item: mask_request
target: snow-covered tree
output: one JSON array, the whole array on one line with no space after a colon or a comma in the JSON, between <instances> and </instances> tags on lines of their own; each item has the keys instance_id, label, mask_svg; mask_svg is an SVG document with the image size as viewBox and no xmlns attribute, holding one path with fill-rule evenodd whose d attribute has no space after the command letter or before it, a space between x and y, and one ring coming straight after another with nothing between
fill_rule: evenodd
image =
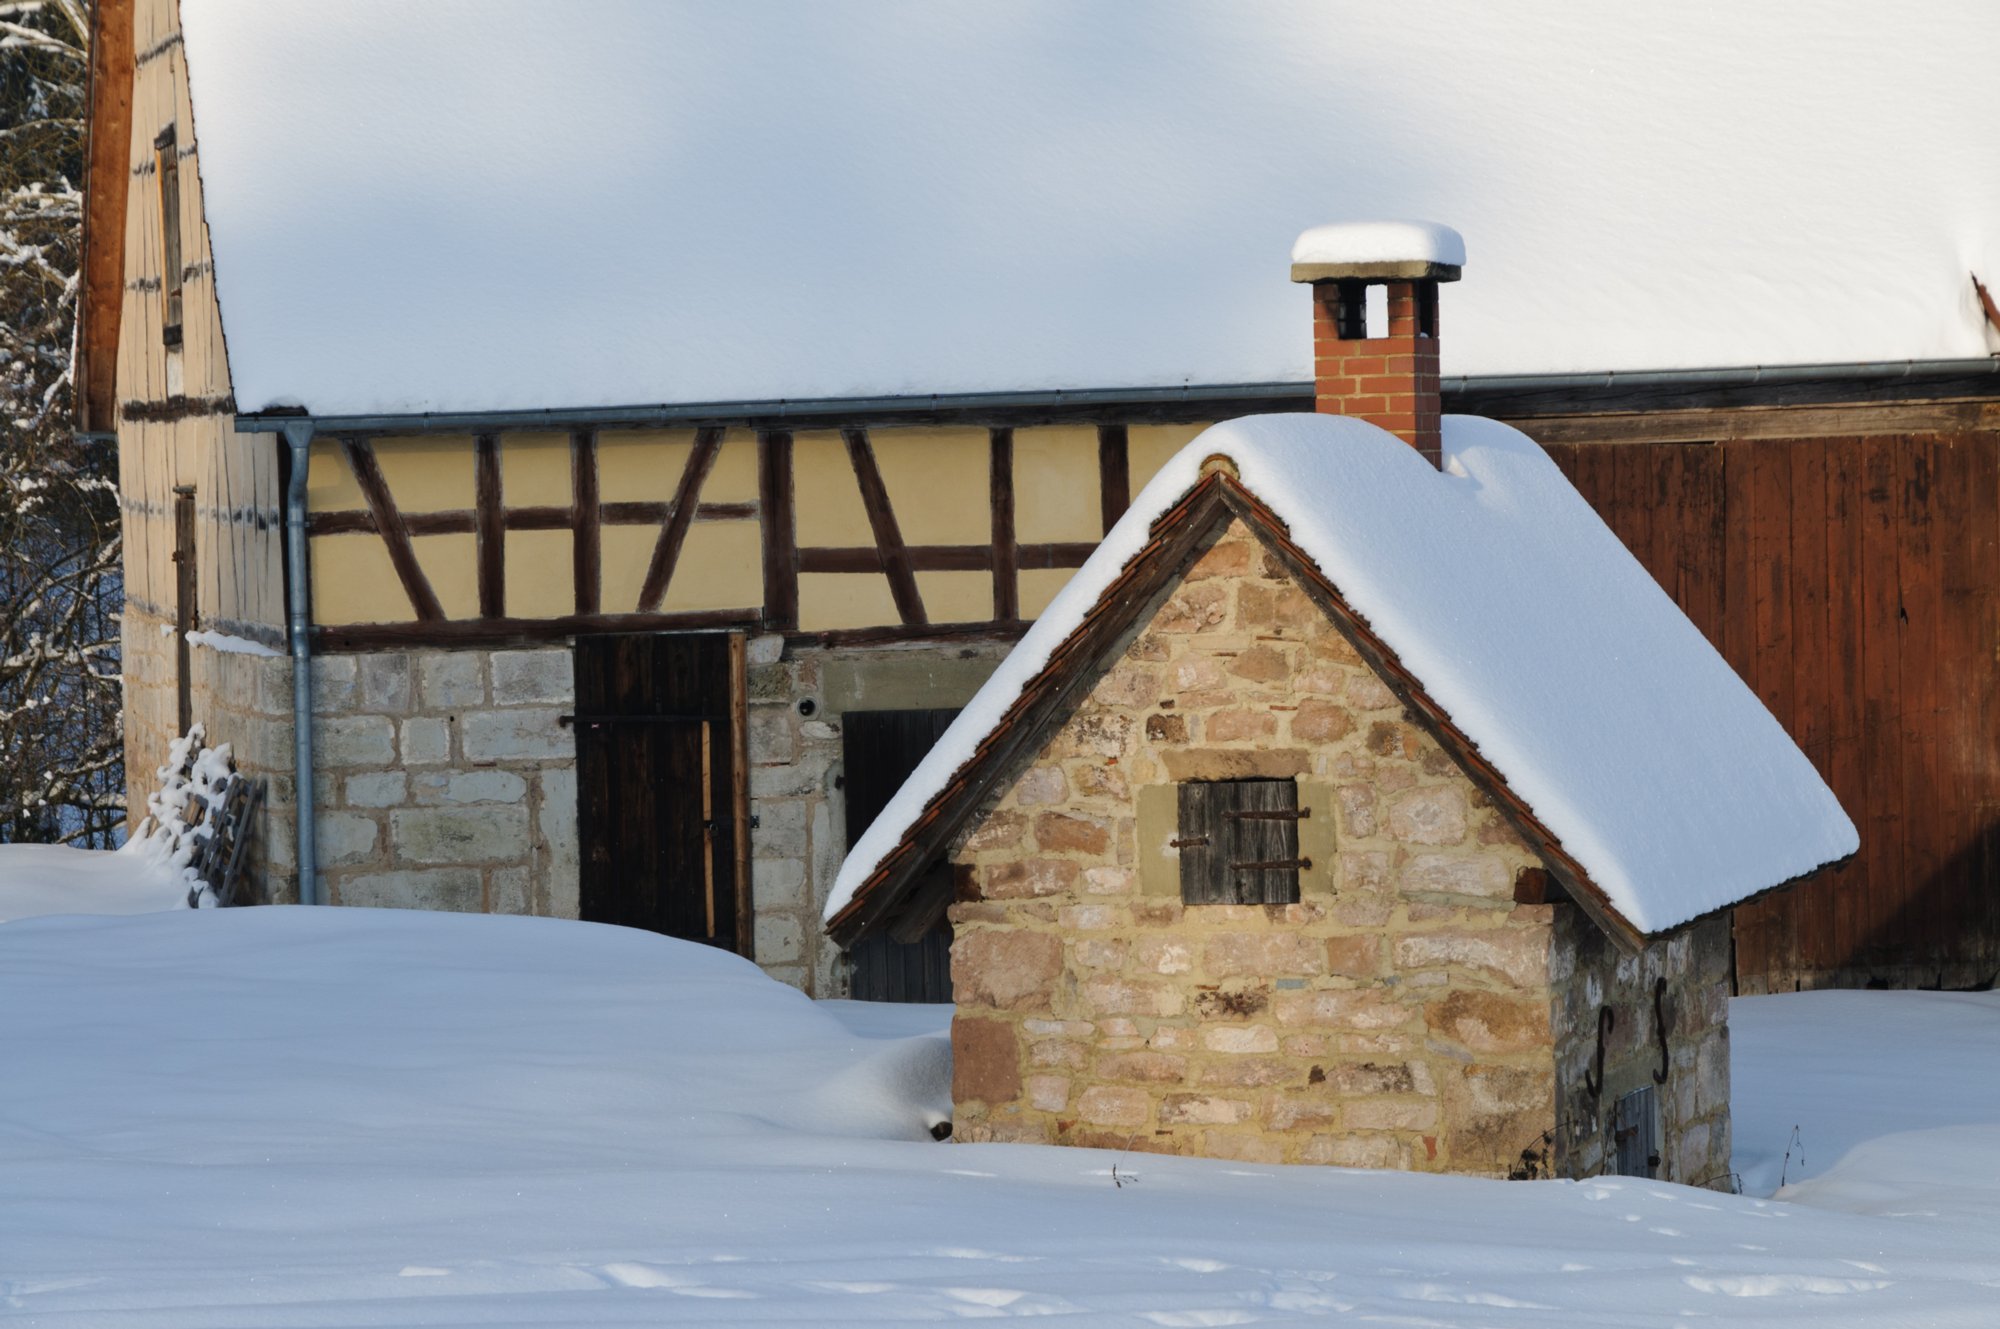
<instances>
[{"instance_id":1,"label":"snow-covered tree","mask_svg":"<svg viewBox=\"0 0 2000 1329\"><path fill-rule=\"evenodd\" d=\"M107 844L124 817L118 627L121 587L114 449L73 437L70 405L79 268L89 18L85 0L0 0L0 841L50 840Z\"/></svg>"}]
</instances>

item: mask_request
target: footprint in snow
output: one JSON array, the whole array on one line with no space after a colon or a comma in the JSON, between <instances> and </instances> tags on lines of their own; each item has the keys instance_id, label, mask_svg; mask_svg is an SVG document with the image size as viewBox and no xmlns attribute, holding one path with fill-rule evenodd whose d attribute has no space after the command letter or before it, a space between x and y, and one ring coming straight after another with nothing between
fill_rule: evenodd
<instances>
[{"instance_id":1,"label":"footprint in snow","mask_svg":"<svg viewBox=\"0 0 2000 1329\"><path fill-rule=\"evenodd\" d=\"M756 1299L756 1294L740 1289L718 1287L700 1283L682 1274L667 1269L636 1262L620 1262L603 1266L599 1273L615 1286L645 1289L659 1289L683 1296L718 1299Z\"/></svg>"},{"instance_id":2,"label":"footprint in snow","mask_svg":"<svg viewBox=\"0 0 2000 1329\"><path fill-rule=\"evenodd\" d=\"M1199 1273L1212 1273L1222 1271L1232 1267L1224 1262L1203 1257L1169 1257L1166 1262L1183 1269Z\"/></svg>"}]
</instances>

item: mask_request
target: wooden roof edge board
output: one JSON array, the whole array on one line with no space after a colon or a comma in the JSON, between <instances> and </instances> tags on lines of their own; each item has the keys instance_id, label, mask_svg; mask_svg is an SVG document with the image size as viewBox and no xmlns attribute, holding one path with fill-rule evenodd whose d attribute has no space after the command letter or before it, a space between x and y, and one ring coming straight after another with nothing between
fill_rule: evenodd
<instances>
[{"instance_id":1,"label":"wooden roof edge board","mask_svg":"<svg viewBox=\"0 0 2000 1329\"><path fill-rule=\"evenodd\" d=\"M110 432L117 424L117 352L123 304L125 215L128 193L134 58L134 0L97 0L93 7L86 77L85 200L80 245L82 288L76 308L77 369L71 416L79 429L86 432Z\"/></svg>"}]
</instances>

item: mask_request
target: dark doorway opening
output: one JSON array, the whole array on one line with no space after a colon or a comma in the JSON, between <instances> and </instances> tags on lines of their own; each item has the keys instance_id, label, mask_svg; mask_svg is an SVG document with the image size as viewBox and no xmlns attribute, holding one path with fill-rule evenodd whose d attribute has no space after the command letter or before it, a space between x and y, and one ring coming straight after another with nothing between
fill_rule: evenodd
<instances>
[{"instance_id":1,"label":"dark doorway opening","mask_svg":"<svg viewBox=\"0 0 2000 1329\"><path fill-rule=\"evenodd\" d=\"M847 842L851 847L882 810L959 712L955 709L849 711L842 716L843 760ZM848 952L851 969L850 995L857 1000L939 1003L952 1001L950 966L951 927L938 908L937 916L903 920L856 942ZM940 860L927 867L924 876L948 880L950 865ZM919 885L910 896L949 901L949 889L933 893Z\"/></svg>"},{"instance_id":2,"label":"dark doorway opening","mask_svg":"<svg viewBox=\"0 0 2000 1329\"><path fill-rule=\"evenodd\" d=\"M580 636L574 646L580 841L580 911L583 919L639 928L749 954L750 929L743 637L735 632Z\"/></svg>"}]
</instances>

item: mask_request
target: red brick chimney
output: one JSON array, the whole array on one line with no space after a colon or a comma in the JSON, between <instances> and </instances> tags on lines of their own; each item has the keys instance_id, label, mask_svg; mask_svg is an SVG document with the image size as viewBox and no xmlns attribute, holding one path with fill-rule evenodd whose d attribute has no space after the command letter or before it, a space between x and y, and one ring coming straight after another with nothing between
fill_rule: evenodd
<instances>
[{"instance_id":1,"label":"red brick chimney","mask_svg":"<svg viewBox=\"0 0 2000 1329\"><path fill-rule=\"evenodd\" d=\"M1315 395L1315 410L1363 419L1400 436L1435 466L1441 465L1437 284L1458 279L1464 262L1463 240L1450 228L1427 222L1362 222L1315 227L1300 236L1292 251L1291 280L1312 285ZM1366 288L1379 285L1387 288L1387 335L1368 336Z\"/></svg>"}]
</instances>

